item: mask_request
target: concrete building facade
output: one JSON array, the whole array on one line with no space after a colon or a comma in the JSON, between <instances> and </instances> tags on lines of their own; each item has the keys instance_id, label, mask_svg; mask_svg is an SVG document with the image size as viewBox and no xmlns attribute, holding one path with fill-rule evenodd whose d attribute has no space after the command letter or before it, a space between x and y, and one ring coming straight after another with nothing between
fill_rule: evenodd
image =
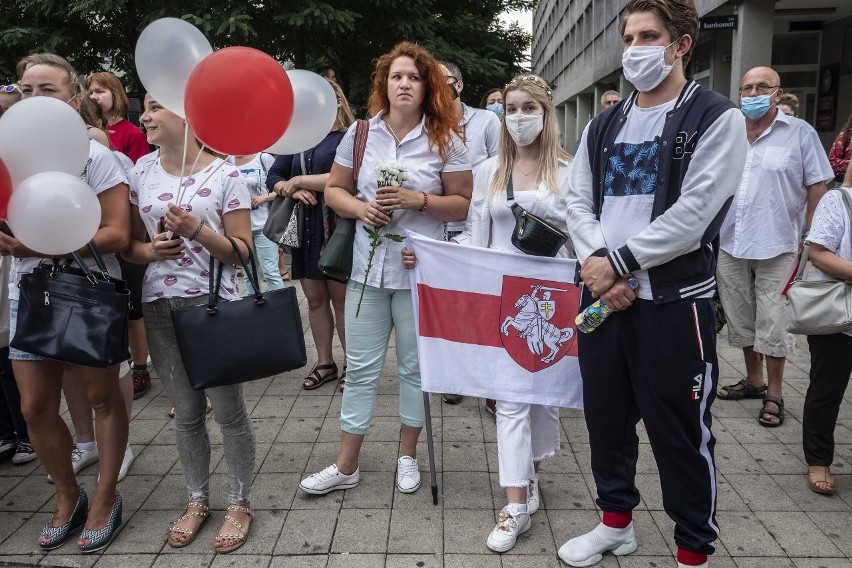
<instances>
[{"instance_id":1,"label":"concrete building facade","mask_svg":"<svg viewBox=\"0 0 852 568\"><path fill-rule=\"evenodd\" d=\"M741 77L750 68L761 65L771 66L779 72L784 90L797 96L800 102L799 117L814 125L827 148L852 112L852 0L695 0L702 25L687 73L703 85L738 101L738 88ZM590 120L600 112L600 96L608 90L619 91L624 97L634 89L621 73L622 42L619 35L622 11L629 0L540 0L533 17L533 43L531 53L531 68L554 86L554 100L561 119L564 148L571 150Z\"/></svg>"}]
</instances>

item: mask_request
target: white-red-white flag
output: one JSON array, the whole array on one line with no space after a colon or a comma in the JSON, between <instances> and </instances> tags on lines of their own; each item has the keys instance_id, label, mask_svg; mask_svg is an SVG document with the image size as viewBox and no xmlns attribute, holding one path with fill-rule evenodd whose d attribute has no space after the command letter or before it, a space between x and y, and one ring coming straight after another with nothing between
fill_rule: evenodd
<instances>
[{"instance_id":1,"label":"white-red-white flag","mask_svg":"<svg viewBox=\"0 0 852 568\"><path fill-rule=\"evenodd\" d=\"M573 284L576 261L525 255L436 241L408 231L408 247L416 253L417 261L411 277L422 386L425 392L452 393L520 402L582 409L582 386L577 358L577 333L574 322L579 306L579 288Z\"/></svg>"}]
</instances>

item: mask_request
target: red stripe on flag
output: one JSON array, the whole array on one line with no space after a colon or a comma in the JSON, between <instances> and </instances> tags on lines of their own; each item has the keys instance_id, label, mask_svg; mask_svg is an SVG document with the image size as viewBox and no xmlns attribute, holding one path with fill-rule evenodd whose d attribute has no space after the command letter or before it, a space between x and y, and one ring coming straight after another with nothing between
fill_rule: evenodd
<instances>
[{"instance_id":1,"label":"red stripe on flag","mask_svg":"<svg viewBox=\"0 0 852 568\"><path fill-rule=\"evenodd\" d=\"M419 310L419 332L421 336L439 338L455 342L495 347L503 347L499 336L501 297L492 295L435 288L422 284L418 284Z\"/></svg>"}]
</instances>

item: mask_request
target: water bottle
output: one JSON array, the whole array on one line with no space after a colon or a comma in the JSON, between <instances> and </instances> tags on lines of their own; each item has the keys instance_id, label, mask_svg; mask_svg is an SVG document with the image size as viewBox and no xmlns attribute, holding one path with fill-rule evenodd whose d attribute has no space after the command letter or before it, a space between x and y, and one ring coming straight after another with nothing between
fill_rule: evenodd
<instances>
[{"instance_id":1,"label":"water bottle","mask_svg":"<svg viewBox=\"0 0 852 568\"><path fill-rule=\"evenodd\" d=\"M585 333L592 333L606 320L609 315L615 311L609 308L601 298L590 305L575 318L575 323L578 331ZM635 278L629 278L627 282L628 286L634 291L638 286L638 280Z\"/></svg>"}]
</instances>

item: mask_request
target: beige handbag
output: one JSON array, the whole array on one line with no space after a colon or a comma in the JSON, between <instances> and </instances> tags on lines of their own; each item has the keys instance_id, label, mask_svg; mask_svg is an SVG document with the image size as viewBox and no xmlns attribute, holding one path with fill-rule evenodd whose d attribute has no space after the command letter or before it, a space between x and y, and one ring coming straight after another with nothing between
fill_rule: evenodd
<instances>
[{"instance_id":1,"label":"beige handbag","mask_svg":"<svg viewBox=\"0 0 852 568\"><path fill-rule=\"evenodd\" d=\"M825 335L843 332L852 329L852 283L840 280L803 280L804 269L809 257L809 246L805 245L795 278L787 293L788 305L788 315L787 330L792 333L810 335ZM852 201L847 190L840 189L850 219L852 219Z\"/></svg>"}]
</instances>

